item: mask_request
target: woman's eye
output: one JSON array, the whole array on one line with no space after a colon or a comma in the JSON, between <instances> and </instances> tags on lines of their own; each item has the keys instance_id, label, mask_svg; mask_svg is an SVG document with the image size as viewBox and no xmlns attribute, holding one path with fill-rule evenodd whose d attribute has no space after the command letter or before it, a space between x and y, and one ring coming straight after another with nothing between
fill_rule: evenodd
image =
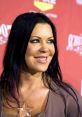
<instances>
[{"instance_id":1,"label":"woman's eye","mask_svg":"<svg viewBox=\"0 0 82 117\"><path fill-rule=\"evenodd\" d=\"M51 39L47 41L49 42L47 43L54 44L54 39Z\"/></svg>"},{"instance_id":2,"label":"woman's eye","mask_svg":"<svg viewBox=\"0 0 82 117\"><path fill-rule=\"evenodd\" d=\"M29 41L32 43L39 43L39 39L33 39Z\"/></svg>"}]
</instances>

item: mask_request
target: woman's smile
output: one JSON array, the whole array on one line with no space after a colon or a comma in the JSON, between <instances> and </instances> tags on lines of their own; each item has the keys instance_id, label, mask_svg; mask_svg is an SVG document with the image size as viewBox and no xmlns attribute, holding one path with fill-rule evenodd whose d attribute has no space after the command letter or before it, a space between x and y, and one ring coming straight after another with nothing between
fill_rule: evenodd
<instances>
[{"instance_id":1,"label":"woman's smile","mask_svg":"<svg viewBox=\"0 0 82 117\"><path fill-rule=\"evenodd\" d=\"M35 57L37 61L38 62L44 64L46 64L48 60L48 57L46 56L37 56L39 57Z\"/></svg>"}]
</instances>

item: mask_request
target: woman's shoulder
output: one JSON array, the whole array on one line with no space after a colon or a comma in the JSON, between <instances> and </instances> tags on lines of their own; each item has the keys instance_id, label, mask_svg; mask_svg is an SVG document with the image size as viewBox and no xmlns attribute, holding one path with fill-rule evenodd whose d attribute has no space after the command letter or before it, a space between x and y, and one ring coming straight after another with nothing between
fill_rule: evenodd
<instances>
[{"instance_id":1,"label":"woman's shoulder","mask_svg":"<svg viewBox=\"0 0 82 117\"><path fill-rule=\"evenodd\" d=\"M82 102L82 98L80 94L75 88L70 85L66 83L64 85L63 82L61 86L56 84L55 82L52 82L52 88L54 91L56 93L63 96L67 99L67 98L71 98L72 96L72 98L78 100L76 99L80 99Z\"/></svg>"},{"instance_id":2,"label":"woman's shoulder","mask_svg":"<svg viewBox=\"0 0 82 117\"><path fill-rule=\"evenodd\" d=\"M75 117L77 117L73 114L75 113L75 114L79 112L77 111L79 106L81 113L81 117L82 115L82 98L78 91L72 87L68 85L66 88L66 86L63 88L57 85L54 85L54 90L55 90L57 91L54 91L53 96L56 95L54 93L56 93L58 98L59 96L62 100L63 103L64 101L66 108L66 110L69 114L70 117L70 114Z\"/></svg>"}]
</instances>

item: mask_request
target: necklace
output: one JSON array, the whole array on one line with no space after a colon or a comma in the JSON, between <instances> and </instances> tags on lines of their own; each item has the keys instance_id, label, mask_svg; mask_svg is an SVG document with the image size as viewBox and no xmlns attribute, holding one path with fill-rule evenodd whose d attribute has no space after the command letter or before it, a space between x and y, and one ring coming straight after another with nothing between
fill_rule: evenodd
<instances>
[{"instance_id":1,"label":"necklace","mask_svg":"<svg viewBox=\"0 0 82 117\"><path fill-rule=\"evenodd\" d=\"M25 103L22 105L23 106L18 108L18 113L20 117L31 117L32 115L31 116L32 108L29 107L25 105Z\"/></svg>"}]
</instances>

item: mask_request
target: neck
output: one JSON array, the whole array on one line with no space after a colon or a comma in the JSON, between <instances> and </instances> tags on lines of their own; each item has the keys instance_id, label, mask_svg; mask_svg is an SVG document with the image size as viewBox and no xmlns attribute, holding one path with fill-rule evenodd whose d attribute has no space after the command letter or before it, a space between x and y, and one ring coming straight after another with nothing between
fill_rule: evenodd
<instances>
[{"instance_id":1,"label":"neck","mask_svg":"<svg viewBox=\"0 0 82 117\"><path fill-rule=\"evenodd\" d=\"M31 88L34 87L32 88L37 87L35 88L42 86L43 84L42 76L42 72L40 72L35 74L27 73L29 72L25 73L23 73L25 72L21 73L20 77L21 81L20 85L23 86L27 85L26 86ZM37 85L36 86L36 84L37 84Z\"/></svg>"}]
</instances>

